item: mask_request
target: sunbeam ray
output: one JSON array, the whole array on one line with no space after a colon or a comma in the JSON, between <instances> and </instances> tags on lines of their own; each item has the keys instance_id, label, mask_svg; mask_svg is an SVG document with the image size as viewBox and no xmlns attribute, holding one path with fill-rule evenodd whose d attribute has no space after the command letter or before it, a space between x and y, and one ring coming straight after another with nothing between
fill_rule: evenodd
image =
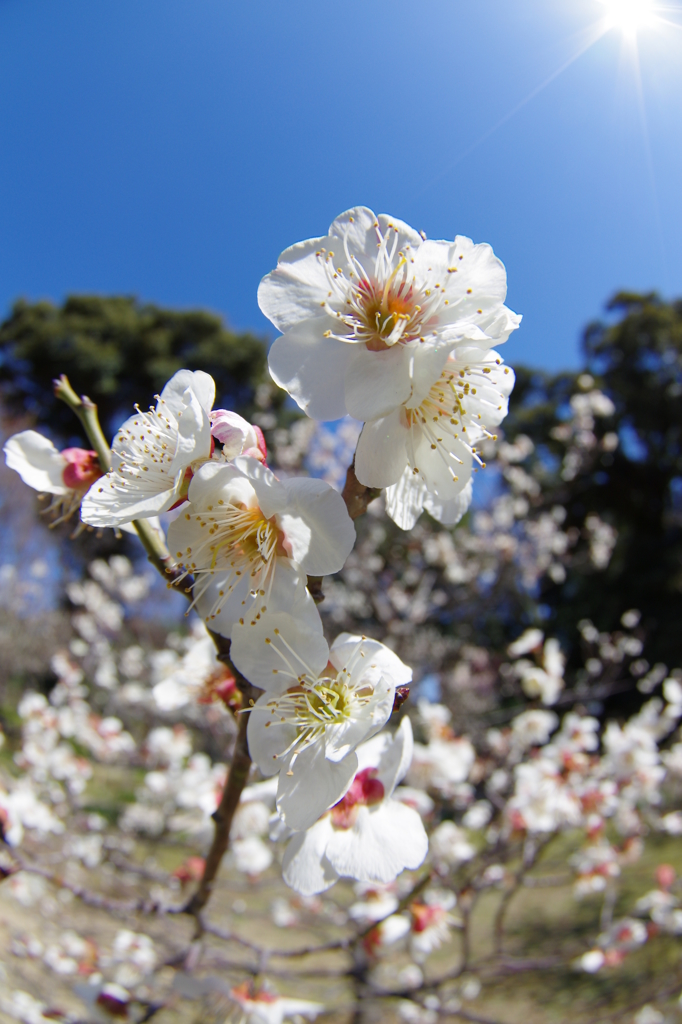
<instances>
[{"instance_id":1,"label":"sunbeam ray","mask_svg":"<svg viewBox=\"0 0 682 1024\"><path fill-rule=\"evenodd\" d=\"M488 129L418 191L413 195L420 196L453 170L461 161L465 159L537 96L593 46L605 35L609 28L601 20L585 29L583 34L587 34L588 39L573 55L564 62L492 126Z\"/></svg>"},{"instance_id":2,"label":"sunbeam ray","mask_svg":"<svg viewBox=\"0 0 682 1024\"><path fill-rule=\"evenodd\" d=\"M639 56L639 49L636 39L633 39L632 52L637 103L647 168L653 203L655 223L665 290L669 292L669 279L668 266L655 170L649 132Z\"/></svg>"}]
</instances>

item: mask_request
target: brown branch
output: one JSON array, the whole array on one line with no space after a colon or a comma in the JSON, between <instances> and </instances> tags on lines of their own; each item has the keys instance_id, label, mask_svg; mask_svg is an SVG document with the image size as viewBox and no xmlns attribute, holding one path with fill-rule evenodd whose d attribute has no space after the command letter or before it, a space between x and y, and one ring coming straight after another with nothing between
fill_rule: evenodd
<instances>
[{"instance_id":1,"label":"brown branch","mask_svg":"<svg viewBox=\"0 0 682 1024\"><path fill-rule=\"evenodd\" d=\"M381 490L363 485L357 479L354 467L355 459L347 470L346 479L342 493L350 517L354 520L366 512L369 504L380 495Z\"/></svg>"},{"instance_id":2,"label":"brown branch","mask_svg":"<svg viewBox=\"0 0 682 1024\"><path fill-rule=\"evenodd\" d=\"M248 778L252 762L249 754L247 738L248 711L244 711L240 716L239 730L230 766L220 802L212 817L215 822L215 831L212 844L206 859L204 873L196 891L182 910L197 917L198 925L201 930L199 915L211 896L215 879L228 846L232 821ZM240 676L238 684L247 706L254 701L260 692Z\"/></svg>"},{"instance_id":3,"label":"brown branch","mask_svg":"<svg viewBox=\"0 0 682 1024\"><path fill-rule=\"evenodd\" d=\"M555 836L555 834L537 845L528 857L524 849L522 865L516 873L512 884L502 897L501 901L494 919L493 932L494 950L496 955L500 956L503 952L504 932L504 926L506 917L511 901L523 886L526 875L530 872Z\"/></svg>"},{"instance_id":4,"label":"brown branch","mask_svg":"<svg viewBox=\"0 0 682 1024\"><path fill-rule=\"evenodd\" d=\"M130 915L136 913L154 913L165 910L158 902L147 897L126 899L110 898L79 885L68 881L61 876L39 866L27 862L12 849L12 855L15 861L15 868L11 873L23 872L40 876L58 888L69 892L87 906L108 911L114 914Z\"/></svg>"}]
</instances>

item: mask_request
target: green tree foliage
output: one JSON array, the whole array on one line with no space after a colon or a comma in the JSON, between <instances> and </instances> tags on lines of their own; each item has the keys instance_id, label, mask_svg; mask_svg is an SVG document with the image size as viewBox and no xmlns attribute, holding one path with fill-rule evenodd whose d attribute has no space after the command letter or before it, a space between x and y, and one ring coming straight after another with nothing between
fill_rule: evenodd
<instances>
[{"instance_id":1,"label":"green tree foliage","mask_svg":"<svg viewBox=\"0 0 682 1024\"><path fill-rule=\"evenodd\" d=\"M584 373L552 376L526 370L519 371L509 420L504 424L507 437L525 433L536 443L533 472L542 485L539 507L563 506L567 511L566 525L581 537L564 583L545 582L541 599L551 610L554 627L569 637L579 619L589 616L601 630L615 629L622 611L632 607L642 610L649 651L669 665L680 662L682 607L682 301L667 303L654 294L640 295L620 293L608 304L609 321L590 324L584 335ZM595 418L593 431L596 441L572 471L567 465L567 453L575 438L565 438L563 428L572 397L590 387L588 374L616 408L612 415ZM587 544L585 524L590 512L617 529L617 540L608 567L600 572L579 550ZM612 451L608 435L618 437L618 446Z\"/></svg>"},{"instance_id":2,"label":"green tree foliage","mask_svg":"<svg viewBox=\"0 0 682 1024\"><path fill-rule=\"evenodd\" d=\"M217 388L217 406L230 407L249 417L258 385L267 380L265 340L249 333L238 334L229 330L218 316L204 311L177 311L139 302L132 297L69 296L61 307L46 301L34 303L17 300L8 319L0 327L0 387L5 408L11 413L30 412L38 423L65 437L74 435L73 415L52 394L52 379L65 372L78 390L97 402L103 422L111 433L138 403L145 408L177 369L206 370L215 377Z\"/></svg>"}]
</instances>

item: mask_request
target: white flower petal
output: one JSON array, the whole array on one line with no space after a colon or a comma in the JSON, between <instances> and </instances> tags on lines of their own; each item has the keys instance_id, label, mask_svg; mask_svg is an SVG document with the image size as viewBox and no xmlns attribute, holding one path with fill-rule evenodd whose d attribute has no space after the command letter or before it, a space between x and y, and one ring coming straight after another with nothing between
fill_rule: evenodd
<instances>
[{"instance_id":1,"label":"white flower petal","mask_svg":"<svg viewBox=\"0 0 682 1024\"><path fill-rule=\"evenodd\" d=\"M243 576L229 591L228 574L216 570L204 587L203 593L196 599L196 608L208 627L230 639L236 626L243 625L250 628L258 624L266 615L261 610L264 606L268 613L286 610L314 631L319 615L316 606L306 587L306 578L287 558L281 557L275 560L265 597L254 592L252 578Z\"/></svg>"},{"instance_id":2,"label":"white flower petal","mask_svg":"<svg viewBox=\"0 0 682 1024\"><path fill-rule=\"evenodd\" d=\"M211 461L203 464L193 476L189 486L188 497L191 504L198 507L208 503L228 502L243 505L247 508L253 508L259 504L257 495L252 482L244 473L236 460L232 465L217 461ZM183 518L179 517L169 525L169 539L173 530L182 527ZM257 460L248 459L248 463L260 466ZM172 547L176 546L174 541Z\"/></svg>"},{"instance_id":3,"label":"white flower petal","mask_svg":"<svg viewBox=\"0 0 682 1024\"><path fill-rule=\"evenodd\" d=\"M460 492L455 497L448 500L443 500L427 492L424 497L424 508L439 522L444 525L452 526L457 524L468 510L471 503L473 492L473 482L471 477Z\"/></svg>"},{"instance_id":4,"label":"white flower petal","mask_svg":"<svg viewBox=\"0 0 682 1024\"><path fill-rule=\"evenodd\" d=\"M273 776L279 772L283 764L281 756L296 738L296 729L292 724L280 722L273 714L269 704L272 694L266 693L259 698L254 707L249 713L247 735L249 754L262 773L267 776Z\"/></svg>"},{"instance_id":5,"label":"white flower petal","mask_svg":"<svg viewBox=\"0 0 682 1024\"><path fill-rule=\"evenodd\" d=\"M376 667L379 673L385 675L395 686L408 684L412 678L412 669L408 666L389 648L378 641L347 633L341 633L335 640L330 649L330 660L337 669L345 668L352 659L354 663L350 677L355 682L360 680L369 666Z\"/></svg>"},{"instance_id":6,"label":"white flower petal","mask_svg":"<svg viewBox=\"0 0 682 1024\"><path fill-rule=\"evenodd\" d=\"M443 438L443 443L435 452L433 439L416 423L409 432L407 446L409 466L418 468L427 491L436 495L443 500L451 500L461 492L471 477L472 467L472 453L466 442L443 432L437 436Z\"/></svg>"},{"instance_id":7,"label":"white flower petal","mask_svg":"<svg viewBox=\"0 0 682 1024\"><path fill-rule=\"evenodd\" d=\"M384 496L385 500L386 511L390 518L403 530L411 530L424 509L424 504L427 494L426 486L419 476L408 466L397 483L387 489Z\"/></svg>"},{"instance_id":8,"label":"white flower petal","mask_svg":"<svg viewBox=\"0 0 682 1024\"><path fill-rule=\"evenodd\" d=\"M397 344L386 351L378 352L368 351L365 345L348 345L349 353L345 370L345 401L348 414L361 421L372 420L386 415L408 400L412 392L411 367L414 353L411 346ZM345 343L335 342L340 345Z\"/></svg>"},{"instance_id":9,"label":"white flower petal","mask_svg":"<svg viewBox=\"0 0 682 1024\"><path fill-rule=\"evenodd\" d=\"M257 498L257 503L266 519L288 508L288 496L284 484L280 482L272 471L258 460L250 456L240 456L234 460L233 466L249 480Z\"/></svg>"},{"instance_id":10,"label":"white flower petal","mask_svg":"<svg viewBox=\"0 0 682 1024\"><path fill-rule=\"evenodd\" d=\"M355 542L355 529L342 496L324 481L310 478L292 478L283 482L287 500L287 512L279 516L279 522L284 532L286 543L290 545L292 556L306 573L319 576L339 571L343 566Z\"/></svg>"},{"instance_id":11,"label":"white flower petal","mask_svg":"<svg viewBox=\"0 0 682 1024\"><path fill-rule=\"evenodd\" d=\"M353 781L358 765L356 754L351 753L342 762L332 762L326 758L323 742L316 742L303 750L292 763L292 757L286 759L279 776L277 809L281 817L290 828L300 831L310 828L323 813L341 799Z\"/></svg>"},{"instance_id":12,"label":"white flower petal","mask_svg":"<svg viewBox=\"0 0 682 1024\"><path fill-rule=\"evenodd\" d=\"M346 413L344 383L346 368L354 347L324 335L336 327L335 321L330 316L318 316L293 326L287 333L273 342L268 355L268 362L271 375L276 383L290 394L302 409L312 418L323 421L341 419Z\"/></svg>"},{"instance_id":13,"label":"white flower petal","mask_svg":"<svg viewBox=\"0 0 682 1024\"><path fill-rule=\"evenodd\" d=\"M396 484L407 466L407 427L402 423L401 410L396 410L386 416L365 423L358 441L355 457L355 471L358 481L366 486L383 488Z\"/></svg>"},{"instance_id":14,"label":"white flower petal","mask_svg":"<svg viewBox=\"0 0 682 1024\"><path fill-rule=\"evenodd\" d=\"M209 374L203 371L191 371L184 369L177 372L165 385L160 397L170 411L177 417L182 412L186 405L185 392L191 390L206 413L210 412L215 399L215 382Z\"/></svg>"},{"instance_id":15,"label":"white flower petal","mask_svg":"<svg viewBox=\"0 0 682 1024\"><path fill-rule=\"evenodd\" d=\"M339 877L325 857L325 850L332 831L330 817L326 816L307 831L297 834L291 839L285 851L282 864L284 881L291 887L303 895L307 896L322 892L331 887Z\"/></svg>"},{"instance_id":16,"label":"white flower petal","mask_svg":"<svg viewBox=\"0 0 682 1024\"><path fill-rule=\"evenodd\" d=\"M182 395L183 407L177 412L178 432L177 445L173 462L171 466L171 473L183 470L195 459L208 456L211 449L211 436L209 415L200 402L195 392L188 387Z\"/></svg>"},{"instance_id":17,"label":"white flower petal","mask_svg":"<svg viewBox=\"0 0 682 1024\"><path fill-rule=\"evenodd\" d=\"M345 240L350 253L359 256L363 255L371 258L373 262L376 253L377 239L376 227L378 219L371 209L360 206L349 209L337 217L330 226L328 234L328 239L331 244L333 240Z\"/></svg>"},{"instance_id":18,"label":"white flower petal","mask_svg":"<svg viewBox=\"0 0 682 1024\"><path fill-rule=\"evenodd\" d=\"M147 519L170 509L177 499L178 489L185 471L181 469L174 479L168 479L169 487L165 490L159 490L154 480L144 481L141 486L128 491L120 489L120 481L114 473L109 473L94 483L84 497L81 507L81 518L83 522L96 527L120 527L137 519Z\"/></svg>"},{"instance_id":19,"label":"white flower petal","mask_svg":"<svg viewBox=\"0 0 682 1024\"><path fill-rule=\"evenodd\" d=\"M376 219L383 235L389 232L394 232L398 234L397 248L404 251L407 246L413 247L419 247L422 243L422 236L414 229L399 219L385 214L380 214ZM371 210L364 208L358 208L365 213L372 214ZM371 241L376 249L376 233Z\"/></svg>"},{"instance_id":20,"label":"white flower petal","mask_svg":"<svg viewBox=\"0 0 682 1024\"><path fill-rule=\"evenodd\" d=\"M360 807L354 825L348 829L334 829L327 843L325 851L328 860L338 875L351 877L360 881L375 882L386 884L392 881L406 868L415 869L422 863L428 851L428 840L419 813L398 801L387 800L374 807Z\"/></svg>"},{"instance_id":21,"label":"white flower petal","mask_svg":"<svg viewBox=\"0 0 682 1024\"><path fill-rule=\"evenodd\" d=\"M318 614L310 623L283 612L272 612L254 626L237 626L233 629L230 656L234 664L251 683L269 692L279 692L294 684L298 675L307 668L314 677L318 676L325 669L329 655L329 648L322 634L322 624ZM286 641L286 646L278 641L275 631L279 632Z\"/></svg>"},{"instance_id":22,"label":"white flower petal","mask_svg":"<svg viewBox=\"0 0 682 1024\"><path fill-rule=\"evenodd\" d=\"M386 797L390 797L396 786L405 776L410 766L412 760L414 747L412 728L409 718L404 717L398 729L390 742L381 753L378 765L378 777L384 786Z\"/></svg>"},{"instance_id":23,"label":"white flower petal","mask_svg":"<svg viewBox=\"0 0 682 1024\"><path fill-rule=\"evenodd\" d=\"M63 473L66 463L63 457L51 441L36 431L26 430L11 436L3 448L7 465L18 473L25 484L40 492L55 494L67 494L69 489L63 482Z\"/></svg>"},{"instance_id":24,"label":"white flower petal","mask_svg":"<svg viewBox=\"0 0 682 1024\"><path fill-rule=\"evenodd\" d=\"M331 240L327 237L309 239L291 246L280 255L277 267L262 279L257 292L259 307L264 314L283 334L301 321L319 315L321 294L327 294L327 277L323 264L316 255L322 248L329 249Z\"/></svg>"}]
</instances>

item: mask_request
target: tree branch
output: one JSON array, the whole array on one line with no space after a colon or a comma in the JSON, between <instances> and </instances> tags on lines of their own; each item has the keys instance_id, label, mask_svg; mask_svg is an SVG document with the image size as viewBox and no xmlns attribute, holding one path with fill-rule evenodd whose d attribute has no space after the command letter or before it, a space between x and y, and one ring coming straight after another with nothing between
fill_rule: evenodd
<instances>
[{"instance_id":1,"label":"tree branch","mask_svg":"<svg viewBox=\"0 0 682 1024\"><path fill-rule=\"evenodd\" d=\"M248 751L247 732L249 710L244 709L240 716L239 730L229 770L220 803L212 816L215 822L215 831L213 841L207 857L203 876L195 893L182 910L196 917L199 931L202 927L199 916L209 899L213 890L213 886L223 857L228 847L231 825L243 790L247 781L252 761ZM248 707L261 692L241 677L239 686Z\"/></svg>"},{"instance_id":2,"label":"tree branch","mask_svg":"<svg viewBox=\"0 0 682 1024\"><path fill-rule=\"evenodd\" d=\"M382 489L370 488L361 484L358 480L355 473L355 458L348 469L342 495L351 519L354 520L366 512L369 504L380 495Z\"/></svg>"}]
</instances>

